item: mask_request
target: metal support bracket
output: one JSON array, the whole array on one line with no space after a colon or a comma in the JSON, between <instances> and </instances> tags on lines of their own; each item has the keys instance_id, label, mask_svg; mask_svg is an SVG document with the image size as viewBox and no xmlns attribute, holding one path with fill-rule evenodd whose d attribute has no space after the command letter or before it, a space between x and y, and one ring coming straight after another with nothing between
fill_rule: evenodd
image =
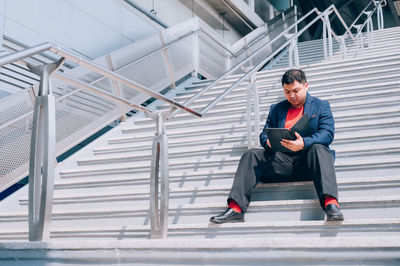
<instances>
[{"instance_id":1,"label":"metal support bracket","mask_svg":"<svg viewBox=\"0 0 400 266\"><path fill-rule=\"evenodd\" d=\"M377 19L378 29L381 30L384 28L384 19L383 14L382 5L380 1L376 1L380 4L378 4L377 13ZM385 6L387 4L385 0L383 6ZM376 6L376 2L374 2L375 4Z\"/></svg>"},{"instance_id":2,"label":"metal support bracket","mask_svg":"<svg viewBox=\"0 0 400 266\"><path fill-rule=\"evenodd\" d=\"M323 16L323 37L324 55L325 59L331 59L333 55L332 36L332 31L329 18L329 13L327 12L325 12ZM327 39L328 37L328 41Z\"/></svg>"},{"instance_id":3,"label":"metal support bracket","mask_svg":"<svg viewBox=\"0 0 400 266\"><path fill-rule=\"evenodd\" d=\"M55 147L56 143L55 122L55 99L51 92L50 75L62 65L65 59L61 58L60 60L54 63L38 66L34 66L28 65L31 71L41 77L38 95L35 101L33 119L30 156L29 175L29 241L47 241L50 237L50 230L52 207L55 160Z\"/></svg>"},{"instance_id":4,"label":"metal support bracket","mask_svg":"<svg viewBox=\"0 0 400 266\"><path fill-rule=\"evenodd\" d=\"M363 52L364 46L364 39L362 33L360 32L357 36L357 41L356 39L357 45L356 44L357 50L357 56L358 56L362 55L364 51ZM360 31L360 30L362 26L363 25L354 25L354 29L355 28L358 30L356 31Z\"/></svg>"},{"instance_id":5,"label":"metal support bracket","mask_svg":"<svg viewBox=\"0 0 400 266\"><path fill-rule=\"evenodd\" d=\"M159 111L151 115L150 117L156 120L156 133L153 139L151 165L150 188L150 212L151 234L151 238L166 238L168 229L168 219L169 197L169 180L168 147L168 140L165 131L165 127L164 123L169 114L169 110ZM160 189L160 184L161 186L161 192Z\"/></svg>"},{"instance_id":6,"label":"metal support bracket","mask_svg":"<svg viewBox=\"0 0 400 266\"><path fill-rule=\"evenodd\" d=\"M347 50L346 46L345 37L343 34L341 37L340 35L340 51L341 59L344 60L347 58Z\"/></svg>"},{"instance_id":7,"label":"metal support bracket","mask_svg":"<svg viewBox=\"0 0 400 266\"><path fill-rule=\"evenodd\" d=\"M247 136L248 148L259 147L259 140L258 136L260 127L259 104L259 97L256 82L255 73L250 76L249 84L247 88L247 120L246 118L247 124ZM254 113L254 116L251 115Z\"/></svg>"},{"instance_id":8,"label":"metal support bracket","mask_svg":"<svg viewBox=\"0 0 400 266\"><path fill-rule=\"evenodd\" d=\"M119 97L124 98L124 94L123 89L120 83L119 83L114 80L109 79L109 81L113 91L113 93ZM127 120L126 111L126 107L124 104L120 103L117 105L121 112L121 116L120 118L122 122L126 122ZM113 65L112 59L110 54L107 54L106 57L107 64L109 69L114 72L115 72L114 63Z\"/></svg>"},{"instance_id":9,"label":"metal support bracket","mask_svg":"<svg viewBox=\"0 0 400 266\"><path fill-rule=\"evenodd\" d=\"M289 62L289 66L290 70L294 66L297 68L299 68L299 59L298 46L298 42L297 37L290 42L289 49L289 57L288 55ZM290 38L292 37L291 35Z\"/></svg>"}]
</instances>

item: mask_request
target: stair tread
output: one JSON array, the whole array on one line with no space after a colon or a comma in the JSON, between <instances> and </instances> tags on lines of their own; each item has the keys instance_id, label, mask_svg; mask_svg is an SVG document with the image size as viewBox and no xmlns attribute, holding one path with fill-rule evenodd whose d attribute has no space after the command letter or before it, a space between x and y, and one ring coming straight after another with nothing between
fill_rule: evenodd
<instances>
[{"instance_id":1,"label":"stair tread","mask_svg":"<svg viewBox=\"0 0 400 266\"><path fill-rule=\"evenodd\" d=\"M319 200L315 199L296 199L294 200L283 200L261 201L255 201L251 202L247 213L257 212L259 208L266 212L266 208L278 208L287 207L306 208L319 206ZM381 196L347 197L340 199L341 209L345 210L348 208L354 209L360 206L375 206L378 204L391 204L395 203L400 206L400 195L392 195L390 196ZM57 210L52 213L53 217L56 217L68 215L81 215L100 214L130 212L135 212L140 211L147 212L150 206L123 207L117 206L112 209L108 208L85 208L70 210ZM226 203L223 202L219 203L203 203L187 204L169 205L169 211L176 211L204 210L208 211L223 210L226 208ZM27 217L27 212L23 211L15 211L13 212L4 212L0 214L0 219L4 219L8 217Z\"/></svg>"}]
</instances>

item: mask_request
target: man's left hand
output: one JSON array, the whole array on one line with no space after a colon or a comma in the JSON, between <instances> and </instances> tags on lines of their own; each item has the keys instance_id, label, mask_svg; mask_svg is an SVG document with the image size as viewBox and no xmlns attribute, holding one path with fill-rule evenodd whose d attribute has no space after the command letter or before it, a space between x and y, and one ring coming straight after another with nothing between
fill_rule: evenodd
<instances>
[{"instance_id":1,"label":"man's left hand","mask_svg":"<svg viewBox=\"0 0 400 266\"><path fill-rule=\"evenodd\" d=\"M292 141L291 140L283 139L281 142L282 146L283 146L295 152L302 150L303 150L304 146L304 142L302 137L296 132L295 131L296 139Z\"/></svg>"}]
</instances>

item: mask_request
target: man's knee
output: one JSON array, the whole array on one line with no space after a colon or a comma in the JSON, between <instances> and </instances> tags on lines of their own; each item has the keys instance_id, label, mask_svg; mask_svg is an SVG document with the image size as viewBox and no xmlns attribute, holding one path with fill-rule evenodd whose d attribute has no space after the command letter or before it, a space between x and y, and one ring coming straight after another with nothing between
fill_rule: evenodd
<instances>
[{"instance_id":1,"label":"man's knee","mask_svg":"<svg viewBox=\"0 0 400 266\"><path fill-rule=\"evenodd\" d=\"M330 152L330 150L325 146L321 144L313 144L308 150L309 153L327 152Z\"/></svg>"},{"instance_id":2,"label":"man's knee","mask_svg":"<svg viewBox=\"0 0 400 266\"><path fill-rule=\"evenodd\" d=\"M308 160L313 160L310 158L319 158L319 160L324 160L325 162L330 161L332 160L333 164L335 160L333 152L327 147L321 144L314 144L308 149L307 154L307 156Z\"/></svg>"},{"instance_id":3,"label":"man's knee","mask_svg":"<svg viewBox=\"0 0 400 266\"><path fill-rule=\"evenodd\" d=\"M257 157L261 155L259 154L262 154L264 150L259 148L252 148L248 150L241 156L241 159Z\"/></svg>"}]
</instances>

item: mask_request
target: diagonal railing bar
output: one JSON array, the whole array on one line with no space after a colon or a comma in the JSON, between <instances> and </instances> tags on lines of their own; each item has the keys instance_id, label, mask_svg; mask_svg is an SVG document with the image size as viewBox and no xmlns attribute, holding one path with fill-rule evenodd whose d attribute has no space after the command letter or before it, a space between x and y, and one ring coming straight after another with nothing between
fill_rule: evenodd
<instances>
[{"instance_id":1,"label":"diagonal railing bar","mask_svg":"<svg viewBox=\"0 0 400 266\"><path fill-rule=\"evenodd\" d=\"M380 0L373 10L373 11L369 13L366 19L359 29L358 30L357 35L356 33L356 38L354 39L358 39L357 38L361 33L362 35L362 31L369 21L369 20L379 7L379 5L381 5L384 0Z\"/></svg>"},{"instance_id":2,"label":"diagonal railing bar","mask_svg":"<svg viewBox=\"0 0 400 266\"><path fill-rule=\"evenodd\" d=\"M181 109L197 116L201 116L196 111L192 110L173 100L168 98L161 94L151 90L138 83L128 79L114 72L99 66L89 61L76 56L66 51L62 50L62 48L58 46L53 45L50 43L44 43L39 45L31 47L18 52L0 57L0 66L24 59L38 53L43 52L48 50L77 64L84 66L113 80L121 83L129 87L144 93L150 96L165 102L179 109Z\"/></svg>"},{"instance_id":3,"label":"diagonal railing bar","mask_svg":"<svg viewBox=\"0 0 400 266\"><path fill-rule=\"evenodd\" d=\"M372 1L370 1L367 5L356 18L353 22L349 27L351 30L354 26L364 13L369 7L372 3Z\"/></svg>"},{"instance_id":4,"label":"diagonal railing bar","mask_svg":"<svg viewBox=\"0 0 400 266\"><path fill-rule=\"evenodd\" d=\"M170 99L159 93L147 88L144 86L127 78L120 75L112 71L99 66L98 65L87 60L83 59L65 51L61 47L57 47L52 45L49 50L54 53L59 55L75 63L83 66L107 77L115 81L132 88L138 91L160 100L177 108L188 112L200 117L201 115L195 111L171 99Z\"/></svg>"},{"instance_id":5,"label":"diagonal railing bar","mask_svg":"<svg viewBox=\"0 0 400 266\"><path fill-rule=\"evenodd\" d=\"M60 72L56 72L51 75L65 82L78 87L86 89L89 91L94 92L94 93L119 102L132 108L143 112L147 114L151 114L153 112L152 111L145 107L138 104L133 103L123 98L116 96L111 93L102 90L92 85L83 82L71 77L68 77L67 75L59 73Z\"/></svg>"}]
</instances>

